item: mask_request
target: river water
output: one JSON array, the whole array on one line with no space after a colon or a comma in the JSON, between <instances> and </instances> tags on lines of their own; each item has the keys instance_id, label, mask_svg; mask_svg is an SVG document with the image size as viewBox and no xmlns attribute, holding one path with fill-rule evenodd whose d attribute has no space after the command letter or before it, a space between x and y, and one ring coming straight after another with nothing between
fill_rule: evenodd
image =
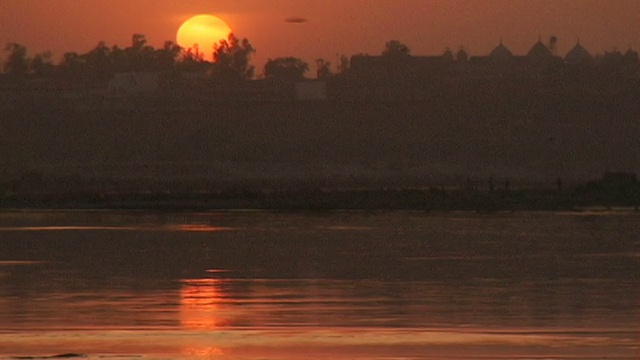
<instances>
[{"instance_id":1,"label":"river water","mask_svg":"<svg viewBox=\"0 0 640 360\"><path fill-rule=\"evenodd\" d=\"M0 359L78 354L94 359L602 359L638 359L640 354L640 213L622 212L473 214L469 213L278 213L259 212L173 213L91 211L46 212L40 211L8 211L0 214Z\"/></svg>"}]
</instances>

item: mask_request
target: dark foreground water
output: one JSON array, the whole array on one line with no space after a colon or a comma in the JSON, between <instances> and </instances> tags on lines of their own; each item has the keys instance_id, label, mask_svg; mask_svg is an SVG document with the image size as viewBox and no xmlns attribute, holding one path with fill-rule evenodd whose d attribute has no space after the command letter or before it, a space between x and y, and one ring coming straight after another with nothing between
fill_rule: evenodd
<instances>
[{"instance_id":1,"label":"dark foreground water","mask_svg":"<svg viewBox=\"0 0 640 360\"><path fill-rule=\"evenodd\" d=\"M7 212L0 214L0 359L75 353L98 359L461 359L638 359L640 354L640 214L629 212L586 213L446 214L382 213L279 214L255 212L184 214L79 211L75 212Z\"/></svg>"}]
</instances>

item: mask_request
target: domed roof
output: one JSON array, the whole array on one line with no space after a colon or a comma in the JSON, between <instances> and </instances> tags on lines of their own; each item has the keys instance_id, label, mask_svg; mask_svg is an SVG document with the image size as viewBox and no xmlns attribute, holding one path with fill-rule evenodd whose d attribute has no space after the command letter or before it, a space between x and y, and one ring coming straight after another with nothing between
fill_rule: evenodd
<instances>
[{"instance_id":1,"label":"domed roof","mask_svg":"<svg viewBox=\"0 0 640 360\"><path fill-rule=\"evenodd\" d=\"M527 55L529 57L543 58L552 57L553 55L550 49L540 41L538 41L529 51Z\"/></svg>"},{"instance_id":2,"label":"domed roof","mask_svg":"<svg viewBox=\"0 0 640 360\"><path fill-rule=\"evenodd\" d=\"M631 49L630 49L624 54L624 58L627 60L632 61L638 61L639 59L639 53Z\"/></svg>"},{"instance_id":3,"label":"domed roof","mask_svg":"<svg viewBox=\"0 0 640 360\"><path fill-rule=\"evenodd\" d=\"M572 63L582 63L587 61L591 61L594 57L578 42L567 54L565 57L565 61Z\"/></svg>"},{"instance_id":4,"label":"domed roof","mask_svg":"<svg viewBox=\"0 0 640 360\"><path fill-rule=\"evenodd\" d=\"M507 60L512 58L513 56L512 52L507 48L504 46L502 42L500 42L500 44L491 52L489 56L492 60L497 61L502 61Z\"/></svg>"},{"instance_id":5,"label":"domed roof","mask_svg":"<svg viewBox=\"0 0 640 360\"><path fill-rule=\"evenodd\" d=\"M458 61L462 61L463 62L468 60L469 56L467 52L462 48L457 52L456 56L456 60Z\"/></svg>"},{"instance_id":6,"label":"domed roof","mask_svg":"<svg viewBox=\"0 0 640 360\"><path fill-rule=\"evenodd\" d=\"M454 57L452 51L448 48L447 48L442 56L442 58L446 60L447 61L453 61L454 59Z\"/></svg>"}]
</instances>

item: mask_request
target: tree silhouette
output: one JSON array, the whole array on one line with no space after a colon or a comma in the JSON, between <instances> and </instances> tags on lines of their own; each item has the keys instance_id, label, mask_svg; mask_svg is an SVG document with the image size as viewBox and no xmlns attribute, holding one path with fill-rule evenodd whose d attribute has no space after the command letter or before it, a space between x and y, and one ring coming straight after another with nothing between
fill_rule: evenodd
<instances>
[{"instance_id":1,"label":"tree silhouette","mask_svg":"<svg viewBox=\"0 0 640 360\"><path fill-rule=\"evenodd\" d=\"M397 40L392 40L385 43L385 48L382 53L383 56L406 56L410 55L411 51L409 47L401 42Z\"/></svg>"},{"instance_id":2,"label":"tree silhouette","mask_svg":"<svg viewBox=\"0 0 640 360\"><path fill-rule=\"evenodd\" d=\"M83 76L84 66L84 62L82 56L75 52L68 52L63 55L62 60L58 66L58 72L64 77L76 78Z\"/></svg>"},{"instance_id":3,"label":"tree silhouette","mask_svg":"<svg viewBox=\"0 0 640 360\"><path fill-rule=\"evenodd\" d=\"M308 64L298 58L292 57L282 57L284 58L269 59L265 66L264 72L266 77L269 78L284 80L301 80L304 78L304 74L309 70Z\"/></svg>"},{"instance_id":4,"label":"tree silhouette","mask_svg":"<svg viewBox=\"0 0 640 360\"><path fill-rule=\"evenodd\" d=\"M128 56L124 49L120 48L120 47L116 45L111 48L110 56L112 64L113 72L116 73L126 72L130 70L129 60Z\"/></svg>"},{"instance_id":5,"label":"tree silhouette","mask_svg":"<svg viewBox=\"0 0 640 360\"><path fill-rule=\"evenodd\" d=\"M191 52L184 52L180 46L171 41L166 41L162 48L156 49L148 44L144 34L134 34L130 46L124 49L117 46L109 47L104 41L100 41L93 49L84 54L72 52L65 53L59 65L54 67L56 73L63 77L93 81L105 81L111 78L115 73L140 72L156 72L167 74L177 71L198 71L208 69L210 64L203 60L203 55L196 49L196 53ZM44 62L39 68L43 69L49 66L49 57L35 58L35 65ZM33 72L38 74L43 71L37 71L34 66Z\"/></svg>"},{"instance_id":6,"label":"tree silhouette","mask_svg":"<svg viewBox=\"0 0 640 360\"><path fill-rule=\"evenodd\" d=\"M95 78L104 79L110 77L115 71L111 54L111 50L104 41L100 41L96 46L96 47L86 54L80 56L82 64L82 76L86 78Z\"/></svg>"},{"instance_id":7,"label":"tree silhouette","mask_svg":"<svg viewBox=\"0 0 640 360\"><path fill-rule=\"evenodd\" d=\"M175 68L178 60L182 52L182 48L178 45L171 41L166 41L162 49L156 50L155 55L155 62L154 67L159 71L167 73L172 72Z\"/></svg>"},{"instance_id":8,"label":"tree silhouette","mask_svg":"<svg viewBox=\"0 0 640 360\"><path fill-rule=\"evenodd\" d=\"M141 34L134 34L132 37L132 46L125 49L125 53L127 54L130 66L130 71L149 71L153 66L155 49L152 47L147 45L147 41L145 35Z\"/></svg>"},{"instance_id":9,"label":"tree silhouette","mask_svg":"<svg viewBox=\"0 0 640 360\"><path fill-rule=\"evenodd\" d=\"M317 78L319 79L323 79L327 78L331 76L331 63L321 58L317 59L316 60L317 74Z\"/></svg>"},{"instance_id":10,"label":"tree silhouette","mask_svg":"<svg viewBox=\"0 0 640 360\"><path fill-rule=\"evenodd\" d=\"M141 51L145 47L147 43L146 36L143 34L133 34L132 37L132 44L131 48L136 51Z\"/></svg>"},{"instance_id":11,"label":"tree silhouette","mask_svg":"<svg viewBox=\"0 0 640 360\"><path fill-rule=\"evenodd\" d=\"M9 74L20 75L25 75L29 70L29 61L27 57L27 48L20 44L14 43L10 43L5 46L5 51L9 53L7 60L4 67L4 72Z\"/></svg>"},{"instance_id":12,"label":"tree silhouette","mask_svg":"<svg viewBox=\"0 0 640 360\"><path fill-rule=\"evenodd\" d=\"M338 68L337 66L338 73L344 73L348 70L350 66L350 62L349 58L345 55L344 54L340 56L339 59Z\"/></svg>"},{"instance_id":13,"label":"tree silhouette","mask_svg":"<svg viewBox=\"0 0 640 360\"><path fill-rule=\"evenodd\" d=\"M52 75L55 70L55 66L53 63L53 53L50 51L45 51L44 53L38 54L32 59L30 64L31 72L37 76L43 77Z\"/></svg>"},{"instance_id":14,"label":"tree silhouette","mask_svg":"<svg viewBox=\"0 0 640 360\"><path fill-rule=\"evenodd\" d=\"M251 56L256 50L246 38L239 40L234 34L230 34L227 40L223 40L214 46L213 60L214 58L213 77L234 81L252 79L255 69L250 63Z\"/></svg>"},{"instance_id":15,"label":"tree silhouette","mask_svg":"<svg viewBox=\"0 0 640 360\"><path fill-rule=\"evenodd\" d=\"M200 52L198 43L193 45L193 46L187 49L182 49L178 60L177 67L179 71L188 72L201 72L209 70L211 68L211 64L204 59L204 54Z\"/></svg>"}]
</instances>

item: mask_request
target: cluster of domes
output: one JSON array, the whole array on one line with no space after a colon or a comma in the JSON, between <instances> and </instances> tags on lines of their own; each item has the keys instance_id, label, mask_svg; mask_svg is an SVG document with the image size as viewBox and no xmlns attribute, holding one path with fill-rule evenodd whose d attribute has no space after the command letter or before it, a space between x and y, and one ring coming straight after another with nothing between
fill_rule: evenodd
<instances>
[{"instance_id":1,"label":"cluster of domes","mask_svg":"<svg viewBox=\"0 0 640 360\"><path fill-rule=\"evenodd\" d=\"M514 55L502 42L495 48L491 52L488 57L492 62L501 63L510 61L517 58L525 58L529 60L537 60L560 59L560 57L556 56L551 48L539 40L528 52L524 57ZM595 57L578 41L574 47L566 54L563 60L569 64L582 64L589 63L595 60ZM610 59L615 60L626 60L636 62L638 61L638 53L630 49L624 54L616 50L605 53L602 59L606 60Z\"/></svg>"}]
</instances>

